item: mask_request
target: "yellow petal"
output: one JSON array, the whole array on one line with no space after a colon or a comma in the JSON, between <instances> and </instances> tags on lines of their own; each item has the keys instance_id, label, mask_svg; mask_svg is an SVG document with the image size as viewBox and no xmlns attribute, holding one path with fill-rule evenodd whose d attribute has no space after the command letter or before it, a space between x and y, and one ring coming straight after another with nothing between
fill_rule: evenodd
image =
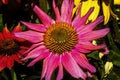
<instances>
[{"instance_id":1,"label":"yellow petal","mask_svg":"<svg viewBox=\"0 0 120 80\"><path fill-rule=\"evenodd\" d=\"M104 16L104 24L107 24L109 20L110 16L110 6L105 4L104 0L102 3L103 14Z\"/></svg>"},{"instance_id":2,"label":"yellow petal","mask_svg":"<svg viewBox=\"0 0 120 80\"><path fill-rule=\"evenodd\" d=\"M100 6L98 4L98 0L89 0L87 1L83 1L82 4L81 12L81 16L84 16L88 11L91 7L94 7L94 10L91 14L88 19L90 21L94 21L98 16L100 10Z\"/></svg>"},{"instance_id":3,"label":"yellow petal","mask_svg":"<svg viewBox=\"0 0 120 80\"><path fill-rule=\"evenodd\" d=\"M120 5L120 0L114 0L114 5Z\"/></svg>"},{"instance_id":4,"label":"yellow petal","mask_svg":"<svg viewBox=\"0 0 120 80\"><path fill-rule=\"evenodd\" d=\"M74 4L75 6L73 10L73 15L74 15L79 5L81 0L74 0Z\"/></svg>"}]
</instances>

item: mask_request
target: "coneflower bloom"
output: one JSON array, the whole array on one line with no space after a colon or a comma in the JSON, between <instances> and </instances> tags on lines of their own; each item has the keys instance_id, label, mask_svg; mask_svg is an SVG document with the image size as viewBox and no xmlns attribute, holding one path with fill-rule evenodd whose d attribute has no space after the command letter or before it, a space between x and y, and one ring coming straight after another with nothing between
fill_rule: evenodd
<instances>
[{"instance_id":1,"label":"coneflower bloom","mask_svg":"<svg viewBox=\"0 0 120 80\"><path fill-rule=\"evenodd\" d=\"M99 30L93 30L95 27L97 25L103 21L103 16L98 17L95 21L89 24L85 24L87 19L92 12L93 10L93 8L91 8L85 16L81 17L79 16L80 10L80 5L78 12L74 18L72 16L72 12L74 4L73 5L73 0L63 0L63 2L61 8L61 12L59 12L59 10L55 3L55 0L53 0L53 8L55 13L56 19L56 20L53 19L44 12L36 5L32 5L33 7L33 11L37 14L39 18L42 22L42 24L38 24L26 22L21 22L25 25L30 29L28 31L15 33L15 36L23 38L33 43L33 45L24 53L28 53L28 54L23 60L31 59L35 59L27 65L30 66L32 66L37 62L43 59L43 67L41 77L42 80L45 76L45 80L50 80L51 78L51 76L54 70L58 67L58 73L56 79L57 80L61 80L63 77L63 67L72 77L77 78L81 78L84 80L85 80L87 76L86 74L87 72L91 73L95 73L96 71L95 67L90 64L87 59L85 55L85 53L89 53L94 50L101 50L105 51L103 53L107 54L109 52L105 44L95 45L92 44L91 41L102 37L106 35L109 31L109 28L107 28Z\"/></svg>"},{"instance_id":2,"label":"coneflower bloom","mask_svg":"<svg viewBox=\"0 0 120 80\"><path fill-rule=\"evenodd\" d=\"M2 31L1 33L0 31L0 71L4 69L4 68L8 68L11 69L14 65L14 61L19 62L17 63L22 63L21 58L24 53L24 50L25 52L28 48L23 45L19 44L24 41L26 41L24 39L15 37L14 34L14 32L20 32L21 30L20 24L19 26L18 24L13 30L12 32L9 31L7 27L4 27Z\"/></svg>"}]
</instances>

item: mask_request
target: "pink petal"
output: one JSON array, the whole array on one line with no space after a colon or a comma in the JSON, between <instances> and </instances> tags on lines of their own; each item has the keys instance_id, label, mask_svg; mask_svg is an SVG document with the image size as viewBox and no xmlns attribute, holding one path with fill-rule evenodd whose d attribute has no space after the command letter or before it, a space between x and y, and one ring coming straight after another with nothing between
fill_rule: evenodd
<instances>
[{"instance_id":1,"label":"pink petal","mask_svg":"<svg viewBox=\"0 0 120 80\"><path fill-rule=\"evenodd\" d=\"M53 4L52 5L55 13L56 19L56 21L59 21L60 19L60 13L58 7L56 5L55 0L53 0Z\"/></svg>"},{"instance_id":2,"label":"pink petal","mask_svg":"<svg viewBox=\"0 0 120 80\"><path fill-rule=\"evenodd\" d=\"M103 37L109 32L109 28L106 28L104 29L92 31L88 33L84 34L81 35L80 33L79 36L78 36L80 40L85 40L89 41L101 38Z\"/></svg>"},{"instance_id":3,"label":"pink petal","mask_svg":"<svg viewBox=\"0 0 120 80\"><path fill-rule=\"evenodd\" d=\"M92 52L90 50L86 49L84 49L81 45L77 44L75 47L75 50L79 52L86 53Z\"/></svg>"},{"instance_id":4,"label":"pink petal","mask_svg":"<svg viewBox=\"0 0 120 80\"><path fill-rule=\"evenodd\" d=\"M60 61L59 68L58 74L56 80L62 80L63 76L63 66Z\"/></svg>"},{"instance_id":5,"label":"pink petal","mask_svg":"<svg viewBox=\"0 0 120 80\"><path fill-rule=\"evenodd\" d=\"M80 34L81 35L91 31L100 23L103 21L103 16L99 16L101 17L98 17L95 21L90 23L91 24L85 25L83 25L79 27L76 29L79 35Z\"/></svg>"},{"instance_id":6,"label":"pink petal","mask_svg":"<svg viewBox=\"0 0 120 80\"><path fill-rule=\"evenodd\" d=\"M30 29L41 32L45 32L46 30L45 26L41 24L36 24L27 22L23 22L22 20L22 23L28 27Z\"/></svg>"},{"instance_id":7,"label":"pink petal","mask_svg":"<svg viewBox=\"0 0 120 80\"><path fill-rule=\"evenodd\" d=\"M25 39L33 43L37 43L43 41L43 33L39 33L34 31L27 31L23 32L19 32L15 33L15 36L18 37Z\"/></svg>"},{"instance_id":8,"label":"pink petal","mask_svg":"<svg viewBox=\"0 0 120 80\"><path fill-rule=\"evenodd\" d=\"M45 79L47 80L51 80L51 76L53 72L57 67L59 65L60 59L59 55L58 54L54 54L56 55L51 56L48 63L49 63L48 66Z\"/></svg>"},{"instance_id":9,"label":"pink petal","mask_svg":"<svg viewBox=\"0 0 120 80\"><path fill-rule=\"evenodd\" d=\"M53 55L51 54L46 58L44 59L43 63L43 67L42 71L41 80L43 79L47 71L48 66L49 62L48 64L50 57Z\"/></svg>"},{"instance_id":10,"label":"pink petal","mask_svg":"<svg viewBox=\"0 0 120 80\"><path fill-rule=\"evenodd\" d=\"M93 73L97 71L96 70L95 67L90 64L89 63L85 55L78 52L74 50L75 51L72 51L73 58L75 59L75 60L82 68L87 69Z\"/></svg>"},{"instance_id":11,"label":"pink petal","mask_svg":"<svg viewBox=\"0 0 120 80\"><path fill-rule=\"evenodd\" d=\"M70 0L69 5L68 13L66 21L71 24L72 18L72 13L74 5L74 4L73 0Z\"/></svg>"},{"instance_id":12,"label":"pink petal","mask_svg":"<svg viewBox=\"0 0 120 80\"><path fill-rule=\"evenodd\" d=\"M40 46L30 51L26 57L21 60L26 60L30 58L35 58L39 56L41 53L42 55L42 51L43 53L46 49L45 46Z\"/></svg>"},{"instance_id":13,"label":"pink petal","mask_svg":"<svg viewBox=\"0 0 120 80\"><path fill-rule=\"evenodd\" d=\"M72 25L73 25L75 29L81 26L81 25L85 25L86 22L88 18L93 11L94 8L90 8L90 9L85 16L84 16L80 18L79 19L79 15L78 18L74 19L72 23Z\"/></svg>"},{"instance_id":14,"label":"pink petal","mask_svg":"<svg viewBox=\"0 0 120 80\"><path fill-rule=\"evenodd\" d=\"M48 27L55 21L51 18L49 17L51 16L49 16L36 5L33 6L33 10L38 16L40 20L41 18L42 23L47 27Z\"/></svg>"},{"instance_id":15,"label":"pink petal","mask_svg":"<svg viewBox=\"0 0 120 80\"><path fill-rule=\"evenodd\" d=\"M32 66L37 62L47 57L48 55L49 57L50 52L49 51L45 51L41 53L38 57L28 64L29 67Z\"/></svg>"},{"instance_id":16,"label":"pink petal","mask_svg":"<svg viewBox=\"0 0 120 80\"><path fill-rule=\"evenodd\" d=\"M86 26L87 30L85 31L90 30L94 29L98 24L100 24L102 21L103 23L103 16L99 16L98 18Z\"/></svg>"},{"instance_id":17,"label":"pink petal","mask_svg":"<svg viewBox=\"0 0 120 80\"><path fill-rule=\"evenodd\" d=\"M43 45L43 42L41 42L39 43L33 44L29 49L24 52L25 53L27 53L33 49L34 49L39 46Z\"/></svg>"},{"instance_id":18,"label":"pink petal","mask_svg":"<svg viewBox=\"0 0 120 80\"><path fill-rule=\"evenodd\" d=\"M79 44L77 45L79 45L83 48L89 50L94 50L106 48L106 45L105 44L95 45L91 44L93 43L87 42L79 41Z\"/></svg>"},{"instance_id":19,"label":"pink petal","mask_svg":"<svg viewBox=\"0 0 120 80\"><path fill-rule=\"evenodd\" d=\"M72 76L75 78L80 78L81 76L82 79L86 79L86 75L78 65L71 55L69 54L71 53L66 53L62 55L62 60L61 58L62 62L62 63L64 67L71 75Z\"/></svg>"},{"instance_id":20,"label":"pink petal","mask_svg":"<svg viewBox=\"0 0 120 80\"><path fill-rule=\"evenodd\" d=\"M69 4L68 0L63 0L61 8L61 19L62 21L66 21L68 14Z\"/></svg>"}]
</instances>

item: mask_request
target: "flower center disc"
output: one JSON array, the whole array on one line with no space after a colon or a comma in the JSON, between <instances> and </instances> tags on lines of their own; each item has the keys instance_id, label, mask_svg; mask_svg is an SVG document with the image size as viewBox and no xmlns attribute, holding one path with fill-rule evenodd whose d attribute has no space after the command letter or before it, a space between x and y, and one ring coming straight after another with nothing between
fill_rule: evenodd
<instances>
[{"instance_id":1,"label":"flower center disc","mask_svg":"<svg viewBox=\"0 0 120 80\"><path fill-rule=\"evenodd\" d=\"M9 39L4 39L6 40L1 40L0 43L0 53L6 55L10 55L15 53L13 52L16 52L19 48L19 46L13 41L15 40Z\"/></svg>"},{"instance_id":2,"label":"flower center disc","mask_svg":"<svg viewBox=\"0 0 120 80\"><path fill-rule=\"evenodd\" d=\"M77 43L78 42L77 33L71 25L67 23L62 22L58 22L58 23L51 25L47 30L44 36L44 41L45 45L51 52L55 53L59 53L60 54L65 52L68 51L72 50Z\"/></svg>"}]
</instances>

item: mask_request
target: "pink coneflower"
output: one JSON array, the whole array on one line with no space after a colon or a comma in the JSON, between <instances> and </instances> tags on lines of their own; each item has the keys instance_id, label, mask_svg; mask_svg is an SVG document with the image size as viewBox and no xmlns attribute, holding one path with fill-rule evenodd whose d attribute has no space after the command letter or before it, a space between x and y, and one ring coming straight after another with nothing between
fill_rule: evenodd
<instances>
[{"instance_id":1,"label":"pink coneflower","mask_svg":"<svg viewBox=\"0 0 120 80\"><path fill-rule=\"evenodd\" d=\"M95 27L97 25L103 21L103 16L98 17L94 22L87 24L85 24L87 19L92 12L93 10L93 8L91 8L85 16L81 17L79 15L81 6L79 7L78 12L74 18L72 16L73 4L73 0L63 0L63 2L61 8L61 13L60 13L58 8L55 3L55 0L53 0L53 8L55 13L56 19L57 20L54 20L39 8L38 6L34 5L33 7L33 11L37 14L39 18L42 22L42 24L35 24L27 22L22 22L23 24L27 26L30 30L24 32L16 33L14 34L18 37L24 38L25 39L33 43L33 45L25 52L29 54L22 60L31 59L29 58L35 59L27 66L32 66L37 62L43 59L43 66L41 78L42 80L45 76L45 80L50 80L53 72L57 67L59 68L56 80L61 80L63 77L63 67L72 77L77 78L81 78L84 80L85 80L87 76L87 72L90 73L95 73L96 71L95 67L90 64L87 59L84 53L89 53L94 50L104 50L103 54L104 53L107 54L108 52L107 48L105 44L98 45L94 45L90 42L93 40L98 39L105 36L109 31L109 29L107 28L99 30L93 30ZM86 72L82 71L85 70L86 70Z\"/></svg>"},{"instance_id":2,"label":"pink coneflower","mask_svg":"<svg viewBox=\"0 0 120 80\"><path fill-rule=\"evenodd\" d=\"M9 31L7 27L4 27L2 31L1 33L0 31L0 71L4 69L4 68L8 68L11 69L14 65L14 61L19 62L17 63L22 63L21 58L23 55L25 50L26 51L28 49L26 45L22 44L25 40L21 38L16 37L14 36L14 32L21 32L22 30L20 25L17 25L12 31L12 32Z\"/></svg>"}]
</instances>

